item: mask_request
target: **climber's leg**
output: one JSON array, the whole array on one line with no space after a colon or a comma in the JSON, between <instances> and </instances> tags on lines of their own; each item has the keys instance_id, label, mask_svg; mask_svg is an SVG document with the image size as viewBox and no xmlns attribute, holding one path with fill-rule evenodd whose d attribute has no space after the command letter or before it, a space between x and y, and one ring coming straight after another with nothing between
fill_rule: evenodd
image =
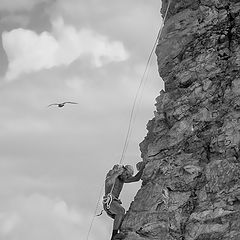
<instances>
[{"instance_id":1,"label":"climber's leg","mask_svg":"<svg viewBox=\"0 0 240 240\"><path fill-rule=\"evenodd\" d=\"M112 240L117 233L120 228L125 214L125 210L118 201L113 200L110 206L110 209L109 209L111 213L115 214L113 227L112 238L111 238Z\"/></svg>"}]
</instances>

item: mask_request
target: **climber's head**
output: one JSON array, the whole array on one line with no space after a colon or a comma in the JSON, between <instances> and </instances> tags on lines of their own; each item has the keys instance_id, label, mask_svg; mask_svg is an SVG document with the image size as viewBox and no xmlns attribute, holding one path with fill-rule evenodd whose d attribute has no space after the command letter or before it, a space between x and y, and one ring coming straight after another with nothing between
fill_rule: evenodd
<instances>
[{"instance_id":1,"label":"climber's head","mask_svg":"<svg viewBox=\"0 0 240 240\"><path fill-rule=\"evenodd\" d=\"M134 170L132 166L130 165L125 165L124 167L123 165L124 171L122 174L122 178L124 179L128 179L128 178L133 176L134 172Z\"/></svg>"}]
</instances>

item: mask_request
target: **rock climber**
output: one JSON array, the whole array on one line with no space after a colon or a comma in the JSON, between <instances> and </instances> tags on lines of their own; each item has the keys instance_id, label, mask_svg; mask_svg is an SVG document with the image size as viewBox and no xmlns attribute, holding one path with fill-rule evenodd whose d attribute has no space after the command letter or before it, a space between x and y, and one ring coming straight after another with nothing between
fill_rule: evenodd
<instances>
[{"instance_id":1,"label":"rock climber","mask_svg":"<svg viewBox=\"0 0 240 240\"><path fill-rule=\"evenodd\" d=\"M141 177L146 164L146 162L141 161L143 162L140 162L136 165L138 172L134 177L133 175L134 171L132 166L130 165L124 165L126 166L118 165L114 165L114 167L107 173L105 181L105 195L103 198L103 207L106 212L110 217L114 219L112 235L111 240L113 240L116 235L121 235L120 233L118 234L118 232L120 229L123 218L125 214L125 209L121 206L122 202L119 198L119 196L123 187L124 183L130 183L139 181Z\"/></svg>"}]
</instances>

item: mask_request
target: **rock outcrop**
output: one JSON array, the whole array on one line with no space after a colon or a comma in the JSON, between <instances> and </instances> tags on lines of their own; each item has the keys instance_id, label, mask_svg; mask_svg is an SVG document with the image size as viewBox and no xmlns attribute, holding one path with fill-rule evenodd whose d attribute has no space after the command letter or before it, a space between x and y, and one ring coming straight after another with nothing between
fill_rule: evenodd
<instances>
[{"instance_id":1,"label":"rock outcrop","mask_svg":"<svg viewBox=\"0 0 240 240\"><path fill-rule=\"evenodd\" d=\"M156 100L156 108L155 117L147 124L148 134L140 145L143 161L147 161L142 179L143 183L127 213L122 226L122 231L126 233L126 240L144 240L148 239L167 240L240 240L240 0L172 0L160 40L156 50L160 75L165 82L165 89ZM162 14L166 11L167 2L163 1Z\"/></svg>"}]
</instances>

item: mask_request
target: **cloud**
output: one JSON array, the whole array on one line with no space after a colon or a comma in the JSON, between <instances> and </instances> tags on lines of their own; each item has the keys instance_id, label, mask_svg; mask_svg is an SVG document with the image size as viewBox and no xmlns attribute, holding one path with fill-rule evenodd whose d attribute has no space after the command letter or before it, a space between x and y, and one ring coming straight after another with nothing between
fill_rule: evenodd
<instances>
[{"instance_id":1,"label":"cloud","mask_svg":"<svg viewBox=\"0 0 240 240\"><path fill-rule=\"evenodd\" d=\"M161 1L153 1L149 2L142 0L133 0L129 1L127 0L117 1L101 0L101 4L99 4L99 0L90 0L86 1L74 0L57 0L48 11L50 15L62 16L70 22L82 27L86 25L105 33L109 33L113 37L117 39L122 38L127 45L134 57L143 57L143 59L147 58L148 51L153 44L157 34L161 22L160 7ZM142 16L144 11L144 19Z\"/></svg>"},{"instance_id":2,"label":"cloud","mask_svg":"<svg viewBox=\"0 0 240 240\"><path fill-rule=\"evenodd\" d=\"M36 5L42 2L46 2L48 0L16 0L12 1L6 0L1 0L0 3L0 10L3 10L13 12L23 10L30 10Z\"/></svg>"},{"instance_id":3,"label":"cloud","mask_svg":"<svg viewBox=\"0 0 240 240\"><path fill-rule=\"evenodd\" d=\"M6 79L11 80L18 77L21 73L29 73L38 71L42 69L49 69L53 67L64 65L67 66L79 58L90 59L90 63L95 67L100 67L111 62L125 61L128 57L128 54L121 42L117 41L111 41L105 36L99 34L89 29L84 29L78 30L73 26L65 24L62 18L59 18L52 22L52 32L43 32L39 34L31 30L23 29L21 28L15 29L9 32L3 32L2 36L3 46L8 58L9 63L6 75Z\"/></svg>"},{"instance_id":4,"label":"cloud","mask_svg":"<svg viewBox=\"0 0 240 240\"><path fill-rule=\"evenodd\" d=\"M77 208L70 207L67 203L60 199L53 199L44 195L34 194L27 197L25 196L18 197L8 203L0 214L0 239L19 240L51 240L55 239L62 240L78 240L85 239L87 233L89 229L90 218L90 214L86 212L75 209ZM91 240L102 240L107 238L106 229L103 222L98 222L98 226L95 227L91 233Z\"/></svg>"},{"instance_id":5,"label":"cloud","mask_svg":"<svg viewBox=\"0 0 240 240\"><path fill-rule=\"evenodd\" d=\"M13 15L12 13L11 15L9 15L2 17L0 21L1 25L9 26L14 25L16 28L16 23L18 27L19 26L24 27L28 25L29 21L29 17L25 15L17 14Z\"/></svg>"},{"instance_id":6,"label":"cloud","mask_svg":"<svg viewBox=\"0 0 240 240\"><path fill-rule=\"evenodd\" d=\"M0 229L0 236L3 235L8 235L17 225L20 221L19 216L15 214L9 213L11 214L1 214L0 217L1 226Z\"/></svg>"}]
</instances>

